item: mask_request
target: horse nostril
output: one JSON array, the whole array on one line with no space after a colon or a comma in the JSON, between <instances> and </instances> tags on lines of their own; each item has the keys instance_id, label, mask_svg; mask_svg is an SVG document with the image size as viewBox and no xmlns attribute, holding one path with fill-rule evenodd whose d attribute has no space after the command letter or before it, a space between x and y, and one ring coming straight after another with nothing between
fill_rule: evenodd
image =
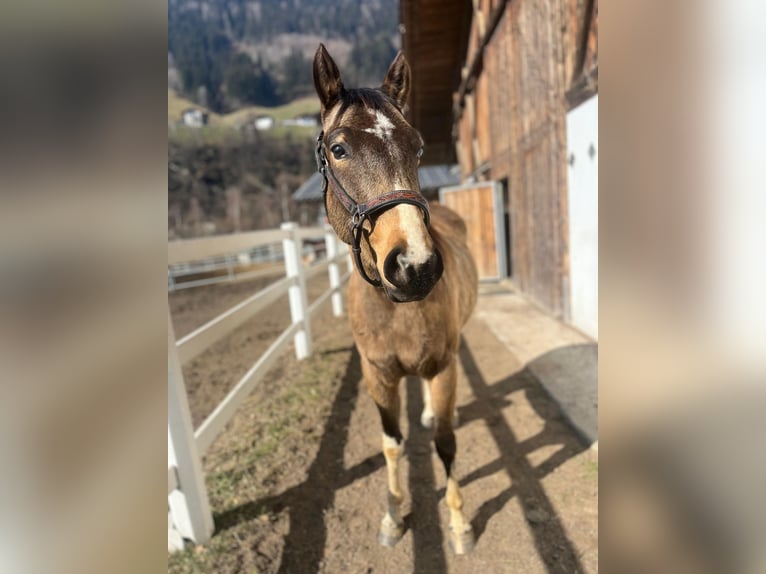
<instances>
[{"instance_id":1,"label":"horse nostril","mask_svg":"<svg viewBox=\"0 0 766 574\"><path fill-rule=\"evenodd\" d=\"M396 248L389 253L384 262L383 272L387 281L397 288L407 290L423 290L427 285L429 289L441 277L443 270L443 262L440 254L436 249L425 262L418 264L411 264L404 249Z\"/></svg>"},{"instance_id":2,"label":"horse nostril","mask_svg":"<svg viewBox=\"0 0 766 574\"><path fill-rule=\"evenodd\" d=\"M405 284L407 279L405 270L406 268L406 256L403 248L394 248L388 255L385 260L383 269L386 279L395 286L400 287Z\"/></svg>"},{"instance_id":3,"label":"horse nostril","mask_svg":"<svg viewBox=\"0 0 766 574\"><path fill-rule=\"evenodd\" d=\"M435 281L439 279L442 275L444 270L443 260L439 251L435 250L433 254L428 263L430 272Z\"/></svg>"}]
</instances>

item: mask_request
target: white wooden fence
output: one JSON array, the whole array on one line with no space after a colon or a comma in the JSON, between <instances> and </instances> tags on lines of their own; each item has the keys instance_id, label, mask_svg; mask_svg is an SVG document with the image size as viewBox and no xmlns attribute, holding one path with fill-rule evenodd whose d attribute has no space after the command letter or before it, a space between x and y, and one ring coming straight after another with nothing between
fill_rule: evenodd
<instances>
[{"instance_id":1,"label":"white wooden fence","mask_svg":"<svg viewBox=\"0 0 766 574\"><path fill-rule=\"evenodd\" d=\"M168 265L211 258L281 241L284 253L285 277L249 297L179 340L175 339L170 313L168 319L168 550L182 549L184 538L203 544L213 534L213 523L200 458L233 416L242 402L273 365L292 339L298 360L311 356L311 318L327 300L331 300L334 314L339 317L343 311L341 286L348 278L352 269L346 246L338 241L331 228L299 228L295 223L284 223L280 229L172 242L168 246ZM183 377L182 366L285 294L288 295L292 323L236 384L229 393L197 429L193 429ZM303 240L319 238L325 239L327 257L324 261L308 267L303 264L301 255ZM330 287L309 306L305 282L326 270L329 274ZM346 260L347 272L341 277L340 262Z\"/></svg>"}]
</instances>

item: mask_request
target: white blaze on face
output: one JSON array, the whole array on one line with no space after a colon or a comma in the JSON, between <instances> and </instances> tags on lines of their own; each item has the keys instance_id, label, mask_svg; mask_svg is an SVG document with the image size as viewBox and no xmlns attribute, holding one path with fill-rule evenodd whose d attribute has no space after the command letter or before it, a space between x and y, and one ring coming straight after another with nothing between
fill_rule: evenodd
<instances>
[{"instance_id":1,"label":"white blaze on face","mask_svg":"<svg viewBox=\"0 0 766 574\"><path fill-rule=\"evenodd\" d=\"M395 127L391 120L379 110L374 111L375 122L374 126L371 128L364 129L364 131L372 134L383 140L390 138Z\"/></svg>"},{"instance_id":2,"label":"white blaze on face","mask_svg":"<svg viewBox=\"0 0 766 574\"><path fill-rule=\"evenodd\" d=\"M429 247L428 240L428 232L423 218L423 214L419 208L413 205L405 204L400 204L394 208L398 211L400 227L405 235L407 243L407 251L405 255L408 263L412 265L417 265L425 263L431 255L432 251Z\"/></svg>"}]
</instances>

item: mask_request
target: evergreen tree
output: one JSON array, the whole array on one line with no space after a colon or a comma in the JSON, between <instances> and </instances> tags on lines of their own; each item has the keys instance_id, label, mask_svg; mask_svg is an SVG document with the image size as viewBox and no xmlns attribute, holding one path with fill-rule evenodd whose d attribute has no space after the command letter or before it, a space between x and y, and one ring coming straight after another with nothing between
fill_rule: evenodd
<instances>
[{"instance_id":1,"label":"evergreen tree","mask_svg":"<svg viewBox=\"0 0 766 574\"><path fill-rule=\"evenodd\" d=\"M344 67L344 79L350 85L368 85L379 82L395 54L398 19L398 3L394 0L251 0L168 0L168 48L179 74L185 96L209 106L213 111L223 112L239 104L255 103L273 105L312 93L311 60L296 48L282 61L269 60L263 63L248 61L236 44L265 45L279 35L288 33L343 40L352 46L349 65ZM197 98L204 94L204 101Z\"/></svg>"},{"instance_id":2,"label":"evergreen tree","mask_svg":"<svg viewBox=\"0 0 766 574\"><path fill-rule=\"evenodd\" d=\"M312 62L303 56L301 51L294 48L289 55L284 61L282 67L282 93L284 101L291 101L297 97L307 95L313 93L312 66Z\"/></svg>"}]
</instances>

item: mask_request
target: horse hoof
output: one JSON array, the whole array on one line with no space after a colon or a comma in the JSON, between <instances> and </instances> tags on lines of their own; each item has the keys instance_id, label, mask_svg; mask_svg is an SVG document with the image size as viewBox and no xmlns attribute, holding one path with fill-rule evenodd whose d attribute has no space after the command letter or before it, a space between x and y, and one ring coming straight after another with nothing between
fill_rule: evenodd
<instances>
[{"instance_id":1,"label":"horse hoof","mask_svg":"<svg viewBox=\"0 0 766 574\"><path fill-rule=\"evenodd\" d=\"M421 424L423 428L428 429L432 429L434 425L434 416L431 414L423 414L421 417Z\"/></svg>"},{"instance_id":2,"label":"horse hoof","mask_svg":"<svg viewBox=\"0 0 766 574\"><path fill-rule=\"evenodd\" d=\"M472 552L475 543L472 530L470 530L460 533L450 532L449 545L452 551L457 555L462 555Z\"/></svg>"},{"instance_id":3,"label":"horse hoof","mask_svg":"<svg viewBox=\"0 0 766 574\"><path fill-rule=\"evenodd\" d=\"M381 528L378 534L378 543L385 547L391 548L395 546L401 539L403 535L403 529L399 528L400 529L385 530Z\"/></svg>"}]
</instances>

